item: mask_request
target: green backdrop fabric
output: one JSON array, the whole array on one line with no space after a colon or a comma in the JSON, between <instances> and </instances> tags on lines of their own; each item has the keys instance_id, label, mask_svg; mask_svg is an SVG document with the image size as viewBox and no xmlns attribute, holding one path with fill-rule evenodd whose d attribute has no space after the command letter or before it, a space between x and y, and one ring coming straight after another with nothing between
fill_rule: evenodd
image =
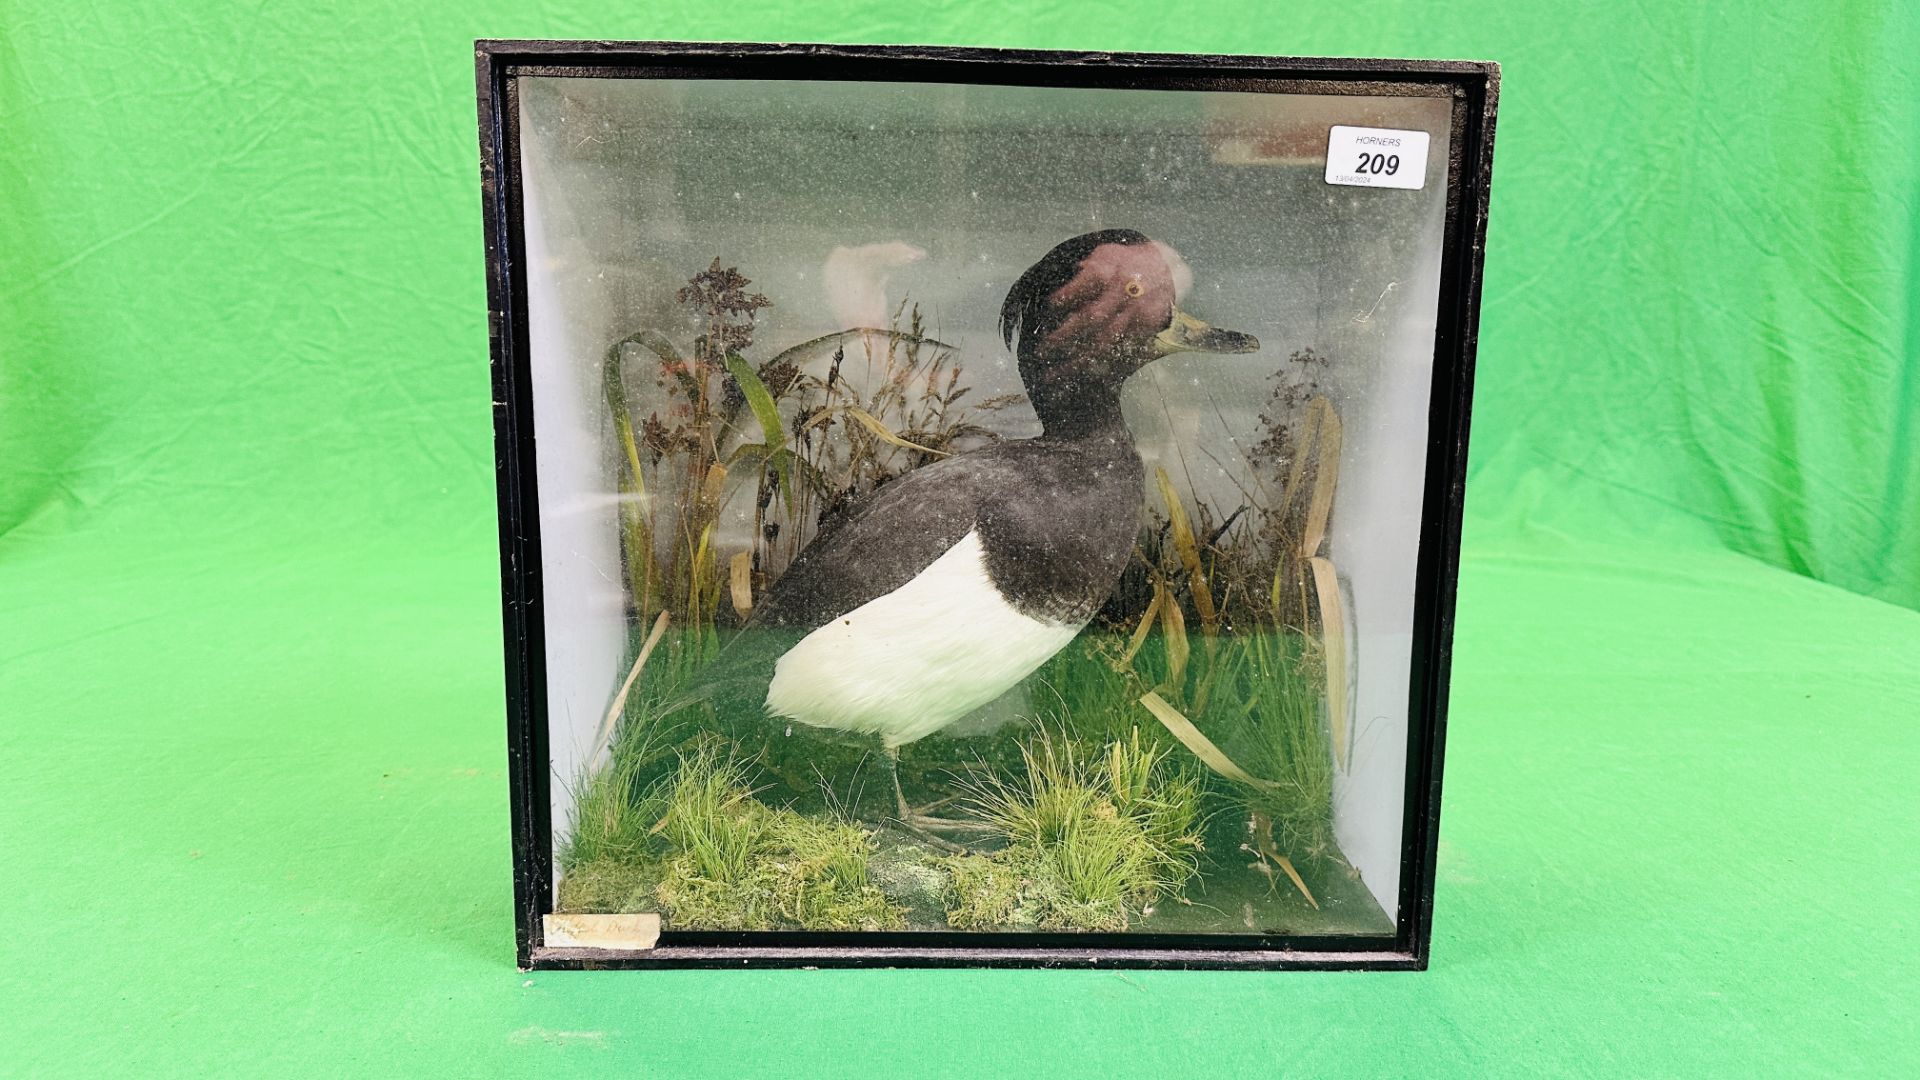
<instances>
[{"instance_id":1,"label":"green backdrop fabric","mask_svg":"<svg viewBox=\"0 0 1920 1080\"><path fill-rule=\"evenodd\" d=\"M1915 1051L1920 655L1920 277L1920 15L1895 3L1737 5L900 3L416 4L89 6L10 0L0 7L0 860L0 909L15 946L0 975L0 1075L1166 1075L1894 1075ZM1433 971L1417 975L968 972L523 974L512 969L485 319L470 41L477 36L739 39L1489 58L1505 65L1480 360Z\"/></svg>"}]
</instances>

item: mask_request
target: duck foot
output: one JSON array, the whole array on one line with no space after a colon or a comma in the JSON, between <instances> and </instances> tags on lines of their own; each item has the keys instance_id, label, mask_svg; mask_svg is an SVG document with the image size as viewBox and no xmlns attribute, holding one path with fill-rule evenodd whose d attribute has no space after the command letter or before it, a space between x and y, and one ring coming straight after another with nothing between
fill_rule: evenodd
<instances>
[{"instance_id":1,"label":"duck foot","mask_svg":"<svg viewBox=\"0 0 1920 1080\"><path fill-rule=\"evenodd\" d=\"M897 821L906 831L937 849L953 854L971 854L978 853L973 849L940 836L936 832L991 832L993 827L981 822L933 817L923 811L952 800L942 800L920 810L911 807L906 800L898 775L898 748L887 747L884 752L896 797Z\"/></svg>"},{"instance_id":2,"label":"duck foot","mask_svg":"<svg viewBox=\"0 0 1920 1080\"><path fill-rule=\"evenodd\" d=\"M975 853L972 849L944 838L931 831L906 820L896 820L900 828L921 842L941 852L957 855Z\"/></svg>"},{"instance_id":3,"label":"duck foot","mask_svg":"<svg viewBox=\"0 0 1920 1080\"><path fill-rule=\"evenodd\" d=\"M985 854L983 850L939 836L937 832L991 832L991 827L978 822L960 821L936 818L904 811L895 820L903 829L922 841L939 850L951 854Z\"/></svg>"},{"instance_id":4,"label":"duck foot","mask_svg":"<svg viewBox=\"0 0 1920 1080\"><path fill-rule=\"evenodd\" d=\"M923 828L945 832L964 832L985 833L994 831L994 827L987 823L976 821L939 818L905 808L901 815L902 822Z\"/></svg>"}]
</instances>

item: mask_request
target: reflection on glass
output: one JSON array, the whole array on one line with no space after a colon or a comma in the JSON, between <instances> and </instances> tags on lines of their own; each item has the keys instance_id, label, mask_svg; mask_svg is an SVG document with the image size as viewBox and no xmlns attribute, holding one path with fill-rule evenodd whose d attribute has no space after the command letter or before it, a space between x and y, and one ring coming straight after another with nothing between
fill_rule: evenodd
<instances>
[{"instance_id":1,"label":"reflection on glass","mask_svg":"<svg viewBox=\"0 0 1920 1080\"><path fill-rule=\"evenodd\" d=\"M1412 613L1445 174L1442 153L1417 189L1329 186L1322 177L1331 124L1424 131L1446 146L1448 100L871 84L524 79L521 104L559 910L661 912L669 928L1388 934L1397 910Z\"/></svg>"}]
</instances>

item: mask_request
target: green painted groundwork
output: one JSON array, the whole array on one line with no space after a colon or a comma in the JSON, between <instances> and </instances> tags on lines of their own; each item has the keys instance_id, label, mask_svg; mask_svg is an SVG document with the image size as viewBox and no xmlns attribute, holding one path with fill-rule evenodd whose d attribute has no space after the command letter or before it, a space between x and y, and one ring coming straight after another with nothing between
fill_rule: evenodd
<instances>
[{"instance_id":1,"label":"green painted groundwork","mask_svg":"<svg viewBox=\"0 0 1920 1080\"><path fill-rule=\"evenodd\" d=\"M1920 21L1911 5L1200 4L854 3L92 5L9 0L0 9L0 875L12 949L0 976L0 1075L1182 1076L1896 1075L1911 1068L1915 1037L1920 664L1920 218ZM482 258L469 42L476 36L666 37L1491 58L1505 67L1432 972L1418 975L878 972L523 974L512 969Z\"/></svg>"}]
</instances>

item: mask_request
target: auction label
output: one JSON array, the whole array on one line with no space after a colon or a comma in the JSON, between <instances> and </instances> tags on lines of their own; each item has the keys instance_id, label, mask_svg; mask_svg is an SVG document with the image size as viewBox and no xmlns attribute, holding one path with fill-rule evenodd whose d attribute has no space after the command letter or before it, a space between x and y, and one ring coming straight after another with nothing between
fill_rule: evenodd
<instances>
[{"instance_id":1,"label":"auction label","mask_svg":"<svg viewBox=\"0 0 1920 1080\"><path fill-rule=\"evenodd\" d=\"M1327 184L1418 190L1424 186L1429 142L1428 132L1333 125L1330 131L1325 179Z\"/></svg>"}]
</instances>

